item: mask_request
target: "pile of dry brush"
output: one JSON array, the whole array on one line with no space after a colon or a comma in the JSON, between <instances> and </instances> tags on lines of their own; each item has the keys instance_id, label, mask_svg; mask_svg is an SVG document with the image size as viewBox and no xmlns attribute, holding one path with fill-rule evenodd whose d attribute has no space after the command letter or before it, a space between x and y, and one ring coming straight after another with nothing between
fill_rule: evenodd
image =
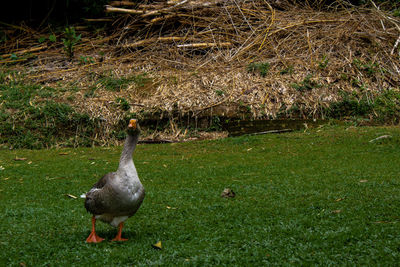
<instances>
[{"instance_id":1,"label":"pile of dry brush","mask_svg":"<svg viewBox=\"0 0 400 267\"><path fill-rule=\"evenodd\" d=\"M62 47L53 45L44 50L42 46L26 41L30 46L25 48L38 57L29 61L32 67L28 77L50 85L62 75L62 81L77 81L82 88L89 88L93 83L92 73L101 74L111 70L113 77L122 77L145 72L150 81L143 88L134 83L126 89L110 92L98 85L97 95L90 98L79 97L72 103L79 108L112 122L123 116L124 111L115 110L115 105L110 104L118 97L127 99L131 106L130 112L143 111L171 116L175 113L197 116L220 115L234 117L240 112L248 113L254 118L276 117L279 113L288 112L296 106L297 116L308 117L322 117L324 108L333 102L340 100L340 91L357 92L373 99L376 94L389 89L398 90L400 86L400 19L380 10L377 6L370 8L354 7L337 2L324 10L314 10L306 6L289 5L284 1L250 0L171 0L167 1L144 1L140 2L114 1L105 7L107 19L88 19L89 23L107 23L106 35L99 38L90 33L83 33L82 41L76 48L77 56L91 56L93 63L80 65L76 62L66 64L60 52ZM21 39L18 50L14 42L9 42L1 48L7 54L18 53L23 43Z\"/></svg>"}]
</instances>

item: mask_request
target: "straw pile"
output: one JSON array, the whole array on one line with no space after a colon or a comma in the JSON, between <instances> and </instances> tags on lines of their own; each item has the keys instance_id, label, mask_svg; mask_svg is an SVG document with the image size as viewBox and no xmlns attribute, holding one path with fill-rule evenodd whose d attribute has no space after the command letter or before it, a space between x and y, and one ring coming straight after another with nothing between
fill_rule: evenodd
<instances>
[{"instance_id":1,"label":"straw pile","mask_svg":"<svg viewBox=\"0 0 400 267\"><path fill-rule=\"evenodd\" d=\"M218 115L228 117L274 118L280 115L320 118L324 115L322 110L332 102L340 100L340 92L361 91L369 97L390 88L399 88L400 83L399 45L400 37L400 20L382 11L378 7L367 9L338 5L324 11L316 11L304 6L284 5L284 1L250 0L171 0L167 1L145 1L138 3L123 1L114 1L104 8L108 15L107 36L97 36L83 31L82 43L76 47L77 56L90 56L94 59L90 64L66 63L59 46L44 47L29 45L26 49L39 49L32 52L38 58L28 61L32 67L28 76L33 80L52 85L57 81L72 82L82 89L81 95L70 92L63 97L65 101L72 93L77 97L72 104L82 110L91 112L95 117L103 117L110 126L125 115L113 105L117 97L127 99L131 106L130 112L144 113L156 116L173 118L185 115L197 117ZM133 83L122 90L114 92L105 89L94 81L99 77L110 73L116 78L146 73L148 81L144 87ZM265 76L248 66L252 63L266 63L269 68ZM85 92L94 84L98 87L94 97L84 97ZM2 50L10 54L19 50L5 45ZM311 88L301 89L306 82L312 84ZM295 108L297 113L290 113Z\"/></svg>"}]
</instances>

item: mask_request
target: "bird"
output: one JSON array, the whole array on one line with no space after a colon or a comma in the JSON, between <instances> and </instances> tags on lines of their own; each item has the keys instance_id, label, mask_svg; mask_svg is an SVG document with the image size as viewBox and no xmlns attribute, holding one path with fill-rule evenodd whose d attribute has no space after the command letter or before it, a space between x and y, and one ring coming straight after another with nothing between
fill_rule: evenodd
<instances>
[{"instance_id":1,"label":"bird","mask_svg":"<svg viewBox=\"0 0 400 267\"><path fill-rule=\"evenodd\" d=\"M105 239L97 235L95 229L96 219L109 224L114 227L118 227L118 233L112 241L127 241L128 239L122 238L122 231L125 221L136 213L143 201L145 196L145 190L140 180L132 158L133 153L139 140L140 128L136 119L130 119L127 131L127 136L124 143L117 171L105 174L84 196L85 200L84 205L87 211L92 214L92 229L90 234L85 241L91 243L99 243Z\"/></svg>"}]
</instances>

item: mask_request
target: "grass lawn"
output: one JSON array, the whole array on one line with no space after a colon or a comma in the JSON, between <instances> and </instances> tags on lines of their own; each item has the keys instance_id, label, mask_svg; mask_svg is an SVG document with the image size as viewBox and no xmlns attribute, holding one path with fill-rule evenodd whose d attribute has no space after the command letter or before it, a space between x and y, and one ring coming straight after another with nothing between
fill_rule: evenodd
<instances>
[{"instance_id":1,"label":"grass lawn","mask_svg":"<svg viewBox=\"0 0 400 267\"><path fill-rule=\"evenodd\" d=\"M117 168L121 147L104 148L45 150L0 150L0 266L165 266L178 265L201 266L322 265L394 266L400 263L400 129L396 127L377 127L349 128L325 126L311 131L259 136L246 136L210 141L155 145L139 145L134 155L135 164L147 194L143 204L137 214L126 222L123 234L130 241L119 243L109 241L116 233L116 229L101 223L97 224L98 234L108 240L99 244L86 244L85 240L90 231L90 214L86 213L80 195L90 188L103 174ZM219 195L228 186L237 194L235 198L223 198ZM151 246L161 240L163 249L158 251ZM383 135L393 136L371 143L370 140ZM27 159L16 162L15 157ZM78 196L76 200L66 194Z\"/></svg>"}]
</instances>

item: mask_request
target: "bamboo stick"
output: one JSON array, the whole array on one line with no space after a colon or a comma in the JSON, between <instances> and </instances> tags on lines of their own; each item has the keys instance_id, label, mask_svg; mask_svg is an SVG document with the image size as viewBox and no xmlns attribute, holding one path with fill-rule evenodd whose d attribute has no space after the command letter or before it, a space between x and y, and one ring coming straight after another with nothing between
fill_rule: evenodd
<instances>
[{"instance_id":1,"label":"bamboo stick","mask_svg":"<svg viewBox=\"0 0 400 267\"><path fill-rule=\"evenodd\" d=\"M112 1L110 4L110 5L115 7L116 6L133 6L137 5L136 3L129 1Z\"/></svg>"},{"instance_id":2,"label":"bamboo stick","mask_svg":"<svg viewBox=\"0 0 400 267\"><path fill-rule=\"evenodd\" d=\"M47 48L47 45L42 45L44 46L35 47L27 49L16 51L14 53L4 54L0 55L1 57L5 58L9 57L13 54L17 54L20 55L22 54L36 52Z\"/></svg>"},{"instance_id":3,"label":"bamboo stick","mask_svg":"<svg viewBox=\"0 0 400 267\"><path fill-rule=\"evenodd\" d=\"M151 38L138 41L134 43L129 44L125 44L120 47L125 48L133 48L147 45L151 43L158 42L156 41L163 42L170 42L181 41L187 39L184 37L160 37L156 38Z\"/></svg>"},{"instance_id":4,"label":"bamboo stick","mask_svg":"<svg viewBox=\"0 0 400 267\"><path fill-rule=\"evenodd\" d=\"M100 18L98 19L84 19L85 21L90 22L111 22L114 20L110 18Z\"/></svg>"},{"instance_id":5,"label":"bamboo stick","mask_svg":"<svg viewBox=\"0 0 400 267\"><path fill-rule=\"evenodd\" d=\"M144 14L144 11L140 10L127 9L123 8L118 8L108 5L105 6L105 11L108 13L120 13L131 14L140 15Z\"/></svg>"}]
</instances>

